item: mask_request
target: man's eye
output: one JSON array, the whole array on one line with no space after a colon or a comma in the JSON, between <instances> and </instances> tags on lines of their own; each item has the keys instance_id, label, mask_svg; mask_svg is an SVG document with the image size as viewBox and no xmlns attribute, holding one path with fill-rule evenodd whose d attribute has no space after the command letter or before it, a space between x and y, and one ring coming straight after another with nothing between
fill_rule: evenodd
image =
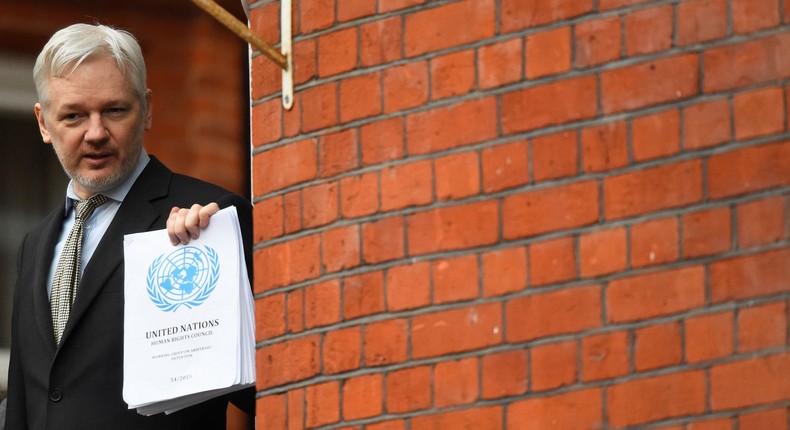
<instances>
[{"instance_id":1,"label":"man's eye","mask_svg":"<svg viewBox=\"0 0 790 430\"><path fill-rule=\"evenodd\" d=\"M75 121L79 119L80 117L81 116L77 113L69 113L64 115L63 114L62 119L65 121Z\"/></svg>"},{"instance_id":2,"label":"man's eye","mask_svg":"<svg viewBox=\"0 0 790 430\"><path fill-rule=\"evenodd\" d=\"M120 115L124 114L127 110L126 108L118 107L115 107L107 109L107 113L111 114L112 115Z\"/></svg>"}]
</instances>

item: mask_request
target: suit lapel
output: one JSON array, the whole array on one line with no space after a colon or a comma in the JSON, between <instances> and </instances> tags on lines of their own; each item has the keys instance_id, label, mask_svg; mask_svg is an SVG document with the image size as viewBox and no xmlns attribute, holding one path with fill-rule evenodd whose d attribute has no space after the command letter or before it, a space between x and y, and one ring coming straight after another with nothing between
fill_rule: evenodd
<instances>
[{"instance_id":1,"label":"suit lapel","mask_svg":"<svg viewBox=\"0 0 790 430\"><path fill-rule=\"evenodd\" d=\"M99 292L108 287L108 280L123 264L123 235L150 230L161 219L165 219L161 222L162 226L168 215L152 205L152 201L167 195L171 172L153 157L150 162L137 179L127 195L84 270L77 295L60 344L64 344L69 334L79 322L80 318L87 310Z\"/></svg>"},{"instance_id":2,"label":"suit lapel","mask_svg":"<svg viewBox=\"0 0 790 430\"><path fill-rule=\"evenodd\" d=\"M55 351L55 344L51 310L47 285L56 243L58 239L64 216L64 210L62 205L48 217L43 230L41 240L38 247L35 264L33 268L33 290L34 312L37 327L48 348L53 355Z\"/></svg>"}]
</instances>

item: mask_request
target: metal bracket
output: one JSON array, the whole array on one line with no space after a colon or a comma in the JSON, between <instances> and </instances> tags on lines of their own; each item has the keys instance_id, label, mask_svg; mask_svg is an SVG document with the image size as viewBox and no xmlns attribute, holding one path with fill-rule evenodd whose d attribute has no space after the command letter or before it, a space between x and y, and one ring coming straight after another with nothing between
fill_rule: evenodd
<instances>
[{"instance_id":1,"label":"metal bracket","mask_svg":"<svg viewBox=\"0 0 790 430\"><path fill-rule=\"evenodd\" d=\"M280 22L281 32L281 51L287 60L286 67L282 69L282 100L283 106L286 110L290 110L293 106L294 100L293 64L292 45L291 10L292 12L291 0L281 0L281 18Z\"/></svg>"},{"instance_id":2,"label":"metal bracket","mask_svg":"<svg viewBox=\"0 0 790 430\"><path fill-rule=\"evenodd\" d=\"M251 31L248 26L237 19L231 14L212 0L190 0L194 3L270 59L282 69L282 101L285 109L291 109L294 101L293 88L293 71L291 17L291 0L281 0L281 53L271 47Z\"/></svg>"}]
</instances>

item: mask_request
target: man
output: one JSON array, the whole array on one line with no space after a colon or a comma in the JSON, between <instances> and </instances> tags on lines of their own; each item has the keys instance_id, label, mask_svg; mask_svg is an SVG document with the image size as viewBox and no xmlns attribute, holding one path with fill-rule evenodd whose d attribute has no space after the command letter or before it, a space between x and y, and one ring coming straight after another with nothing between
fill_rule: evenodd
<instances>
[{"instance_id":1,"label":"man","mask_svg":"<svg viewBox=\"0 0 790 430\"><path fill-rule=\"evenodd\" d=\"M123 238L126 234L167 228L172 244L187 243L208 225L209 217L221 207L237 206L249 271L251 247L251 206L245 199L213 185L172 172L144 150L143 136L151 126L151 90L146 87L145 64L138 44L131 34L100 25L77 24L56 32L39 55L33 72L39 100L34 109L44 143L52 145L70 181L65 205L58 208L25 237L19 251L18 274L14 302L6 429L225 429L228 397L219 397L175 413L145 417L129 409L122 399L124 291ZM254 409L254 390L246 389L229 396L233 402L251 414Z\"/></svg>"},{"instance_id":2,"label":"man","mask_svg":"<svg viewBox=\"0 0 790 430\"><path fill-rule=\"evenodd\" d=\"M2 399L0 402L0 430L4 430L5 428L5 424L4 426L5 421L6 409L6 399L4 395L1 395Z\"/></svg>"}]
</instances>

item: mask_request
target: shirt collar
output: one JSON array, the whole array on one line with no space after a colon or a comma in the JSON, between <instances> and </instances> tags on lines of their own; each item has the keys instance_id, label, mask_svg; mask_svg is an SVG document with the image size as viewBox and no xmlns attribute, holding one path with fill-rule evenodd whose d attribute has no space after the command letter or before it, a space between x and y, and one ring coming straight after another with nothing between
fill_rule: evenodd
<instances>
[{"instance_id":1,"label":"shirt collar","mask_svg":"<svg viewBox=\"0 0 790 430\"><path fill-rule=\"evenodd\" d=\"M125 180L113 187L100 193L106 196L117 202L122 202L137 179L149 162L150 158L145 149L141 149L139 157L134 169L131 173ZM67 215L73 204L73 200L81 200L77 195L73 188L73 180L70 180L67 187L66 194L67 198L65 204L65 212Z\"/></svg>"}]
</instances>

